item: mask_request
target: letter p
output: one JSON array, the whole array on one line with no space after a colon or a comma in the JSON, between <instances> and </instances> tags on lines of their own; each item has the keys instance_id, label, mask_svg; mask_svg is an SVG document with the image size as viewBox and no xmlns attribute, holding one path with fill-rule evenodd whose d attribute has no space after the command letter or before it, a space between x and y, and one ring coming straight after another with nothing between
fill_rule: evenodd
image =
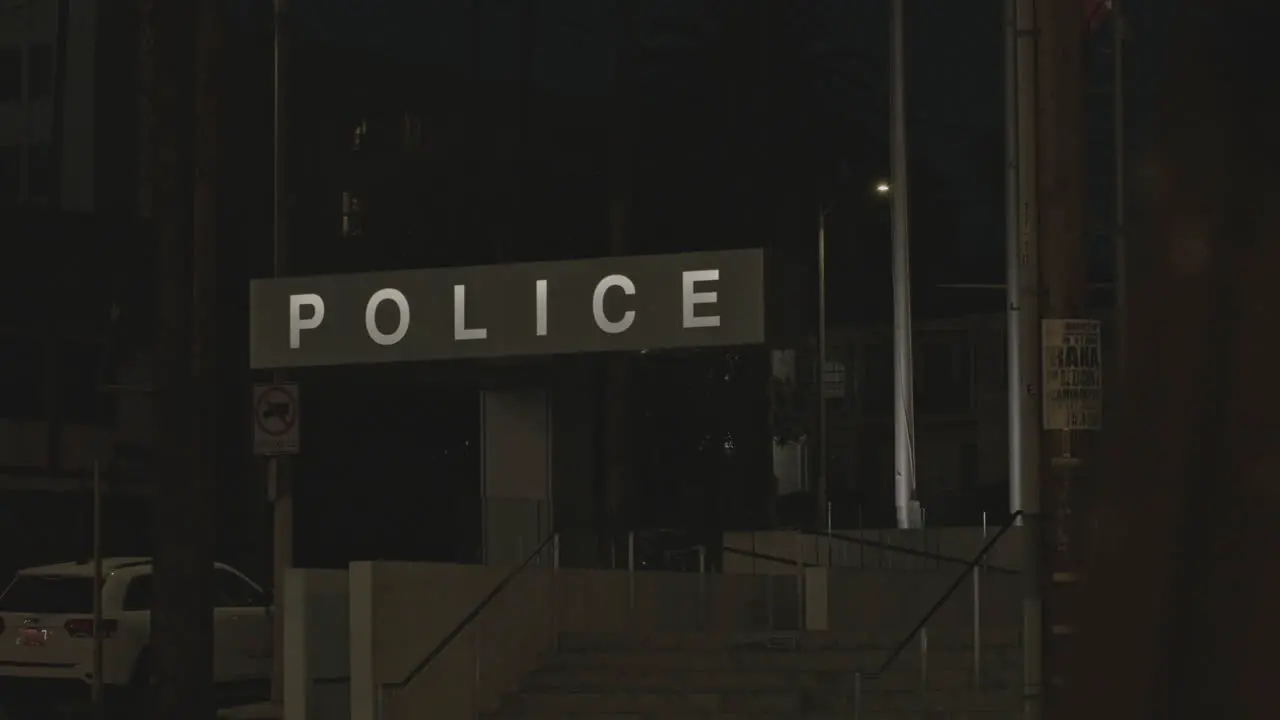
<instances>
[{"instance_id":1,"label":"letter p","mask_svg":"<svg viewBox=\"0 0 1280 720\"><path fill-rule=\"evenodd\" d=\"M298 349L300 345L300 331L317 328L323 321L325 312L323 299L318 294L308 293L289 296L290 313L289 328L289 340L291 349ZM302 318L302 309L305 305L311 309L310 317Z\"/></svg>"}]
</instances>

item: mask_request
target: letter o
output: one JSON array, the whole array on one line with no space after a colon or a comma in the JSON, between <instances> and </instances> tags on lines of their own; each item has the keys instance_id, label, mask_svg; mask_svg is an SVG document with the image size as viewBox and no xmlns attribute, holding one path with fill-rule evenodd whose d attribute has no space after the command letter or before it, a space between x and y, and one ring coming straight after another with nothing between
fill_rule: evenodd
<instances>
[{"instance_id":1,"label":"letter o","mask_svg":"<svg viewBox=\"0 0 1280 720\"><path fill-rule=\"evenodd\" d=\"M391 288L385 288L377 291L370 298L366 306L365 315L365 324L367 333L372 340L382 346L394 345L403 339L407 332L410 322L410 309L405 295L397 289ZM396 329L390 333L382 333L378 328L376 322L376 311L381 302L391 300L397 305L399 312L399 321Z\"/></svg>"}]
</instances>

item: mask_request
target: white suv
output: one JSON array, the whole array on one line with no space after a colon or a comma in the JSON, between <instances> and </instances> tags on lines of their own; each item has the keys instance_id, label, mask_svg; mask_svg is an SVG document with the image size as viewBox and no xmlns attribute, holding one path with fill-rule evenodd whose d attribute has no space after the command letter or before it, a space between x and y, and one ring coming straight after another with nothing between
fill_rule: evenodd
<instances>
[{"instance_id":1,"label":"white suv","mask_svg":"<svg viewBox=\"0 0 1280 720\"><path fill-rule=\"evenodd\" d=\"M70 562L20 570L0 597L0 683L17 688L60 690L85 697L93 679L93 564ZM230 567L216 563L214 585L214 674L218 685L243 686L269 682L272 666L272 629L267 598L261 588ZM102 612L103 622L103 679L109 691L148 682L152 571L150 558L111 558L103 560Z\"/></svg>"}]
</instances>

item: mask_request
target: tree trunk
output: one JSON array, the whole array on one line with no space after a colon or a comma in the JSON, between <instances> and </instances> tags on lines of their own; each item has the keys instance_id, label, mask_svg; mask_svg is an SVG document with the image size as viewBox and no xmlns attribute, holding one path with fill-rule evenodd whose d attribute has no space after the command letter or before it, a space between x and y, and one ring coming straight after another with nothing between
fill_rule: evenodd
<instances>
[{"instance_id":1,"label":"tree trunk","mask_svg":"<svg viewBox=\"0 0 1280 720\"><path fill-rule=\"evenodd\" d=\"M1182 5L1185 21L1166 76L1168 94L1150 155L1144 163L1146 226L1132 256L1129 334L1118 433L1110 449L1109 476L1091 518L1094 530L1086 592L1083 644L1075 658L1074 717L1107 719L1280 718L1280 694L1275 693L1275 648L1280 646L1280 582L1274 566L1280 543L1280 394L1267 345L1280 310L1280 288L1274 273L1280 266L1280 173L1280 147L1274 138L1280 117L1280 91L1259 68L1270 66L1280 7L1270 0L1221 0Z\"/></svg>"}]
</instances>

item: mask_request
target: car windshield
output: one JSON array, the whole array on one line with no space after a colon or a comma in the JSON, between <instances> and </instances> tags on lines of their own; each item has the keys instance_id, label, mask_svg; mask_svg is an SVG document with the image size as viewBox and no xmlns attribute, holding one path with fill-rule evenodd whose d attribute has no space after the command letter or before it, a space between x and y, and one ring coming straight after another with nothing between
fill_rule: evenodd
<instances>
[{"instance_id":1,"label":"car windshield","mask_svg":"<svg viewBox=\"0 0 1280 720\"><path fill-rule=\"evenodd\" d=\"M55 614L88 614L93 612L93 580L87 577L75 576L40 576L19 574L0 597L0 612L29 612Z\"/></svg>"}]
</instances>

